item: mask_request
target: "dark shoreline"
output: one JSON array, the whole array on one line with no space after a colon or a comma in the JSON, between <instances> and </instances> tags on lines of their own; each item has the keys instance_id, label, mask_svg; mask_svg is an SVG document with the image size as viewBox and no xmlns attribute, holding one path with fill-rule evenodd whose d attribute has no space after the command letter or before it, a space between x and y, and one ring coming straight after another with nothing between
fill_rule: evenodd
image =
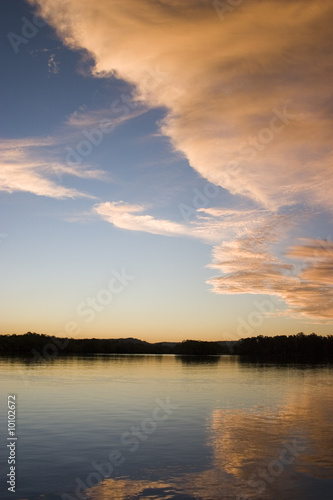
<instances>
[{"instance_id":1,"label":"dark shoreline","mask_svg":"<svg viewBox=\"0 0 333 500\"><path fill-rule=\"evenodd\" d=\"M122 339L83 339L63 338L28 332L22 335L0 335L0 357L20 357L42 361L54 359L59 356L127 355L175 355L189 357L205 357L227 355L238 355L242 361L254 363L304 364L333 363L333 336L322 337L315 334L307 335L300 333L296 335L268 337L261 336L241 339L237 341L225 341L215 342L188 340L181 342L167 342L151 343L132 338Z\"/></svg>"}]
</instances>

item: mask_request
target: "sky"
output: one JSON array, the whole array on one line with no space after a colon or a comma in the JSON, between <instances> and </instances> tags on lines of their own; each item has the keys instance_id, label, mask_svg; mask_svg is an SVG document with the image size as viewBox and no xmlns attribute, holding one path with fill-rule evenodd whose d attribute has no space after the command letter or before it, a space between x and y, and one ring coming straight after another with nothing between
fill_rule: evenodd
<instances>
[{"instance_id":1,"label":"sky","mask_svg":"<svg viewBox=\"0 0 333 500\"><path fill-rule=\"evenodd\" d=\"M305 333L332 334L333 310L333 280L332 77L333 5L331 0L248 0L244 1L170 0L3 0L1 4L0 197L0 266L1 334L35 332L61 336L114 338L133 337L153 342L191 339L212 340L234 340L249 336Z\"/></svg>"}]
</instances>

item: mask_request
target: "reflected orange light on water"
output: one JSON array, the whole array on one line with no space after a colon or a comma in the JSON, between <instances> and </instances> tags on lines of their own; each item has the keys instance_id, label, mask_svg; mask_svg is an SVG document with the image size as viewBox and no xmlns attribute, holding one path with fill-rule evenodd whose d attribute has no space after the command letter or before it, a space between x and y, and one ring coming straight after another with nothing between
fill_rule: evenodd
<instances>
[{"instance_id":1,"label":"reflected orange light on water","mask_svg":"<svg viewBox=\"0 0 333 500\"><path fill-rule=\"evenodd\" d=\"M239 500L262 498L261 499L302 500L302 492L294 486L302 475L306 484L308 478L328 479L333 477L333 437L329 443L327 437L333 435L333 421L327 414L327 408L322 403L322 395L319 390L316 397L313 393L313 386L304 384L302 391L291 385L278 409L272 409L262 406L236 410L214 409L207 424L208 437L207 444L213 450L213 459L207 462L207 469L197 473L185 474L176 467L167 471L159 470L158 472L163 481L136 480L131 478L107 479L97 486L87 491L92 500L173 499L179 498L208 500L221 498ZM152 471L156 474L156 466L147 475ZM317 403L313 406L314 397ZM330 421L330 429L326 428Z\"/></svg>"}]
</instances>

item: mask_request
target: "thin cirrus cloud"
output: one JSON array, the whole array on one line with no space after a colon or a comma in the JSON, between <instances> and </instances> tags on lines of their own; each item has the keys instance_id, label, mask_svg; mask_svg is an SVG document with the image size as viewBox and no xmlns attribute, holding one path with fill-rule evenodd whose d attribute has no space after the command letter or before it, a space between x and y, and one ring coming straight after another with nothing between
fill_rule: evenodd
<instances>
[{"instance_id":1,"label":"thin cirrus cloud","mask_svg":"<svg viewBox=\"0 0 333 500\"><path fill-rule=\"evenodd\" d=\"M154 234L174 236L177 235L185 235L189 233L188 229L181 224L164 219L157 219L149 215L140 215L140 212L144 211L146 207L141 205L128 204L123 202L107 202L98 204L94 207L94 211L105 220L111 223L116 227L129 230L142 231Z\"/></svg>"},{"instance_id":2,"label":"thin cirrus cloud","mask_svg":"<svg viewBox=\"0 0 333 500\"><path fill-rule=\"evenodd\" d=\"M74 133L77 129L81 130L85 127L101 129L105 129L104 134L107 134L112 132L114 128L129 120L139 116L143 114L147 111L147 107L142 104L131 100L130 96L125 96L126 100L126 104L122 102L118 98L114 99L109 107L93 110L89 110L84 106L82 106L67 117L64 126L65 127L72 129Z\"/></svg>"},{"instance_id":3,"label":"thin cirrus cloud","mask_svg":"<svg viewBox=\"0 0 333 500\"><path fill-rule=\"evenodd\" d=\"M186 156L191 166L205 179L228 190L231 194L244 196L253 202L258 210L248 215L218 213L219 208L198 212L196 220L187 227L165 220L157 220L128 205L123 213L114 203L99 204L94 211L113 224L131 230L139 229L159 234L220 234L220 242L214 246L213 264L223 275L212 279L213 290L218 293L265 293L277 296L286 302L290 313L321 320L333 317L332 290L324 275L332 263L326 255L325 261L307 261L305 255L293 256L298 264L291 268L290 256L279 256L275 248L276 240L281 231L280 224L273 224L271 231L267 228L284 207L309 206L317 212L333 210L332 150L331 146L332 118L332 85L333 67L331 58L333 7L331 0L306 1L248 0L226 13L222 22L211 1L201 0L129 0L125 2L118 0L28 0L57 31L62 40L71 48L88 50L95 62L92 72L97 77L115 75L133 84L136 89L136 98L150 107L163 106L167 110L160 131L170 137L174 147ZM296 223L300 221L299 213L293 209L290 217ZM261 210L268 211L263 221Z\"/></svg>"},{"instance_id":4,"label":"thin cirrus cloud","mask_svg":"<svg viewBox=\"0 0 333 500\"><path fill-rule=\"evenodd\" d=\"M148 207L143 205L130 204L121 201L117 202L107 202L96 204L93 208L93 212L106 221L118 228L134 231L140 231L158 235L169 236L184 236L198 238L207 242L213 242L221 239L221 224L216 225L213 221L209 221L198 218L189 225L181 224L177 222L166 219L158 219L151 215L141 213L146 211Z\"/></svg>"},{"instance_id":5,"label":"thin cirrus cloud","mask_svg":"<svg viewBox=\"0 0 333 500\"><path fill-rule=\"evenodd\" d=\"M93 208L92 212L108 222L119 228L135 231L141 231L153 234L176 237L181 236L197 238L207 243L212 244L220 243L223 238L229 237L236 232L241 235L244 231L248 232L253 223L254 213L258 219L258 214L253 210L236 210L230 209L226 210L214 209L197 209L195 218L188 224L183 224L166 219L158 219L151 215L142 213L146 211L150 207L143 205L126 203L122 201L116 202L105 202L96 204ZM261 211L263 217L268 216L268 211Z\"/></svg>"},{"instance_id":6,"label":"thin cirrus cloud","mask_svg":"<svg viewBox=\"0 0 333 500\"><path fill-rule=\"evenodd\" d=\"M119 100L115 100L107 109L97 109L93 110L82 107L71 114L51 137L34 137L19 139L0 139L1 166L0 179L0 191L14 192L19 191L29 192L37 195L60 199L84 197L94 199L94 196L76 189L66 187L64 183L66 176L72 176L83 179L110 180L110 175L101 169L89 167L89 150L81 150L81 144L86 143L93 150L93 144L101 144L107 134L112 133L115 128L128 120L140 115L147 110L142 106L134 103L130 106L119 106Z\"/></svg>"},{"instance_id":7,"label":"thin cirrus cloud","mask_svg":"<svg viewBox=\"0 0 333 500\"><path fill-rule=\"evenodd\" d=\"M69 175L81 178L96 179L104 178L104 173L99 170L95 170L68 165L64 160L54 158L51 151L58 146L58 140L53 138L31 138L29 139L13 139L0 141L1 162L0 181L0 190L11 193L17 191L33 193L35 195L61 199L66 198L76 198L80 197L95 198L90 195L73 188L66 187L62 182L65 175Z\"/></svg>"}]
</instances>

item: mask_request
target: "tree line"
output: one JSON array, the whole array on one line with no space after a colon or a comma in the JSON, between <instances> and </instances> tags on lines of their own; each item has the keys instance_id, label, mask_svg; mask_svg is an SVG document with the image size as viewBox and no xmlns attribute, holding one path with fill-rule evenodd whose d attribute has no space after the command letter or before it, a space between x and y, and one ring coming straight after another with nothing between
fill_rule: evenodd
<instances>
[{"instance_id":1,"label":"tree line","mask_svg":"<svg viewBox=\"0 0 333 500\"><path fill-rule=\"evenodd\" d=\"M241 339L235 346L234 353L240 355L255 359L279 362L303 362L307 363L316 362L333 362L333 336L319 336L314 333L307 335L301 332L296 335L282 335L273 337L261 336Z\"/></svg>"},{"instance_id":2,"label":"tree line","mask_svg":"<svg viewBox=\"0 0 333 500\"><path fill-rule=\"evenodd\" d=\"M58 355L122 354L167 354L201 356L221 355L228 354L259 360L279 362L333 362L333 336L319 336L315 334L307 335L300 333L296 335L282 335L273 337L261 336L246 338L236 341L224 342L215 342L191 340L185 340L181 342L167 342L151 343L133 338L121 339L102 339L94 338L84 339L62 338L29 332L25 334L0 335L0 355L5 356L17 355L18 356L51 358L52 351Z\"/></svg>"},{"instance_id":3,"label":"tree line","mask_svg":"<svg viewBox=\"0 0 333 500\"><path fill-rule=\"evenodd\" d=\"M28 332L28 333L20 335L15 334L11 335L0 335L0 355L24 355L28 356L35 353L43 353L46 346L46 351L52 351L52 345L62 347L58 349L63 355L70 354L175 354L210 355L229 354L228 348L217 342L198 341L188 340L178 343L167 342L151 343L132 338L122 339L104 339L92 338L86 339L60 338L53 336Z\"/></svg>"}]
</instances>

